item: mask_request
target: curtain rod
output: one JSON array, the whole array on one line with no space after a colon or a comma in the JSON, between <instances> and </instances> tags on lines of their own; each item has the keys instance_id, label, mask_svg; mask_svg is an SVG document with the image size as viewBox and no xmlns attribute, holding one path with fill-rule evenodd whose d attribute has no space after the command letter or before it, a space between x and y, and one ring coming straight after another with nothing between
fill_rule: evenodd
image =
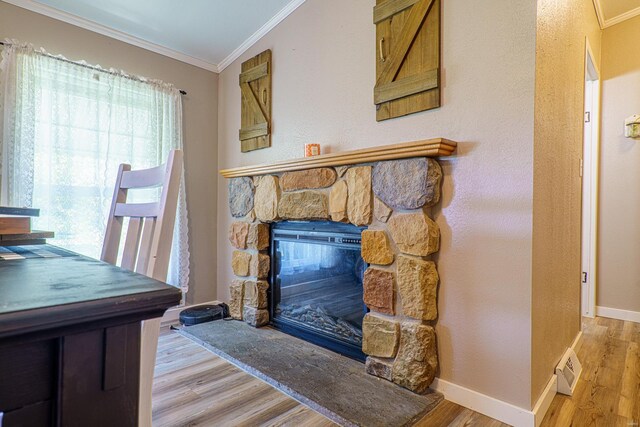
<instances>
[{"instance_id":1,"label":"curtain rod","mask_svg":"<svg viewBox=\"0 0 640 427\"><path fill-rule=\"evenodd\" d=\"M129 76L124 76L118 73L103 69L93 66L86 64L82 64L71 60L65 59L46 53L36 51L37 53L52 57L52 58L60 60L69 63L101 72L104 72L110 74L115 75L126 78L131 80L143 82L140 78ZM0 41L0 46L8 46L12 44ZM187 95L187 92L183 90L179 90L179 93L183 95Z\"/></svg>"}]
</instances>

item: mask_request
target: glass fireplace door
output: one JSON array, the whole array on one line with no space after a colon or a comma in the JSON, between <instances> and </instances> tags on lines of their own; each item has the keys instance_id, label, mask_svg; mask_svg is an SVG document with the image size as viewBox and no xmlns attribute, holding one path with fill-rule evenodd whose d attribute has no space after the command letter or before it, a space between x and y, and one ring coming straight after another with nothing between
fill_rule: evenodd
<instances>
[{"instance_id":1,"label":"glass fireplace door","mask_svg":"<svg viewBox=\"0 0 640 427\"><path fill-rule=\"evenodd\" d=\"M272 244L273 258L271 308L274 326L287 332L352 357L363 360L364 356L361 351L362 339L362 322L366 309L363 300L363 274L367 266L361 258L360 236L362 229L351 225L335 223L302 222L273 224L272 233Z\"/></svg>"}]
</instances>

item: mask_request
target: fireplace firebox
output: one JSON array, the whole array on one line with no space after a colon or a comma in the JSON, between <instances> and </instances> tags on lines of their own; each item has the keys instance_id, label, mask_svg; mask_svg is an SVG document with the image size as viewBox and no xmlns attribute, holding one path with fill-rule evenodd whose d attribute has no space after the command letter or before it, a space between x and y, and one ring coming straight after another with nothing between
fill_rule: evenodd
<instances>
[{"instance_id":1,"label":"fireplace firebox","mask_svg":"<svg viewBox=\"0 0 640 427\"><path fill-rule=\"evenodd\" d=\"M362 322L367 309L363 301L363 276L367 266L361 256L361 233L366 227L332 222L300 221L289 221L271 224L271 284L269 298L271 324L277 329L364 362L366 356L362 351Z\"/></svg>"}]
</instances>

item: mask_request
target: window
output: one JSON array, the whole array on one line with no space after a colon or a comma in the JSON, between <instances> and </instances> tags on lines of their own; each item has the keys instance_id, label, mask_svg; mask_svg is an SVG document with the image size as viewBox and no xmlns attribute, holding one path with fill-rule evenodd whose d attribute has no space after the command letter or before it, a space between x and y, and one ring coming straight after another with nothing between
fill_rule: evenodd
<instances>
[{"instance_id":1,"label":"window","mask_svg":"<svg viewBox=\"0 0 640 427\"><path fill-rule=\"evenodd\" d=\"M4 113L2 137L2 204L17 206L33 206L41 209L41 216L33 221L34 228L55 231L57 237L52 243L95 258L99 258L118 166L122 163L130 163L133 169L149 168L164 163L171 148L182 148L181 115L181 96L174 87L157 81L146 81L117 72L73 62L38 51L29 46L13 43L3 51L0 91ZM188 282L188 246L184 178L181 185L168 282L186 289ZM136 202L157 200L159 190L130 191L129 200Z\"/></svg>"}]
</instances>

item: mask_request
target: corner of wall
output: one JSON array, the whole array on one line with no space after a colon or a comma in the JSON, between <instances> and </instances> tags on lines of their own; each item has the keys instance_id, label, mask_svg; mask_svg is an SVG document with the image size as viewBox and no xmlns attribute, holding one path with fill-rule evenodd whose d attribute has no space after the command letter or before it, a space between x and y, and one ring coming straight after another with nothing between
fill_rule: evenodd
<instances>
[{"instance_id":1,"label":"corner of wall","mask_svg":"<svg viewBox=\"0 0 640 427\"><path fill-rule=\"evenodd\" d=\"M579 166L583 148L583 133L582 122L584 93L585 41L587 37L599 64L601 48L601 32L591 0L569 0L562 2L538 0L537 30L534 153L532 297L531 400L532 406L543 393L556 365L580 329L580 297L579 276L581 269L581 182Z\"/></svg>"}]
</instances>

